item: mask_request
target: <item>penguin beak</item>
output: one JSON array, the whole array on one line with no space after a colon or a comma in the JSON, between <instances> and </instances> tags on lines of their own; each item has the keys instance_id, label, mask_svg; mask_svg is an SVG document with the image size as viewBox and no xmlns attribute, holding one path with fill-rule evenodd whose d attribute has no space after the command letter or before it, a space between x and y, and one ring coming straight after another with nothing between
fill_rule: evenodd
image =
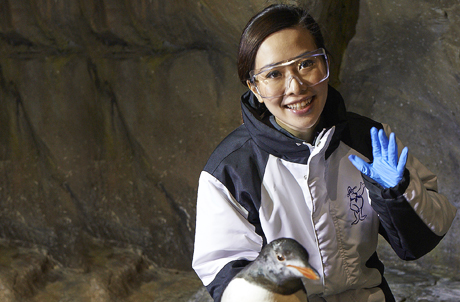
<instances>
[{"instance_id":1,"label":"penguin beak","mask_svg":"<svg viewBox=\"0 0 460 302\"><path fill-rule=\"evenodd\" d=\"M288 267L292 267L298 270L301 274L307 278L312 280L316 280L320 279L318 273L314 270L312 268L306 267L302 267L291 265L287 265Z\"/></svg>"}]
</instances>

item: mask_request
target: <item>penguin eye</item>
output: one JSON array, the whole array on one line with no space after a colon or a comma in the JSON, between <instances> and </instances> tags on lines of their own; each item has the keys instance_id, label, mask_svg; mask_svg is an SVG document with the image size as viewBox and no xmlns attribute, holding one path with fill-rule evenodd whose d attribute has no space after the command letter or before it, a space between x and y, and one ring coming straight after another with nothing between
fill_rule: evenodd
<instances>
[{"instance_id":1,"label":"penguin eye","mask_svg":"<svg viewBox=\"0 0 460 302\"><path fill-rule=\"evenodd\" d=\"M277 255L277 259L282 262L283 261L285 261L285 257L281 255Z\"/></svg>"}]
</instances>

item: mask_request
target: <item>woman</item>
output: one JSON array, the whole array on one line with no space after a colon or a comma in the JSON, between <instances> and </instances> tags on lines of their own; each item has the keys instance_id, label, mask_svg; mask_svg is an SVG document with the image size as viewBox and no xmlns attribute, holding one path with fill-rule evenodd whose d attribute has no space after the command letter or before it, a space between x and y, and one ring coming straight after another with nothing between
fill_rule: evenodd
<instances>
[{"instance_id":1,"label":"woman","mask_svg":"<svg viewBox=\"0 0 460 302\"><path fill-rule=\"evenodd\" d=\"M235 274L256 258L262 247L280 237L294 238L306 248L310 255L310 262L321 278L305 285L310 301L395 301L383 275L383 266L376 254L379 233L387 240L400 258L408 260L419 258L434 248L446 233L457 211L443 195L437 193L436 177L407 152L407 148L398 148L396 141L388 126L346 111L341 95L328 85L329 65L322 36L317 23L303 9L282 5L272 5L250 19L242 34L238 57L238 69L240 80L250 88L241 98L244 124L231 133L215 150L200 176L198 193L196 234L193 267L215 300L219 301L224 290Z\"/></svg>"}]
</instances>

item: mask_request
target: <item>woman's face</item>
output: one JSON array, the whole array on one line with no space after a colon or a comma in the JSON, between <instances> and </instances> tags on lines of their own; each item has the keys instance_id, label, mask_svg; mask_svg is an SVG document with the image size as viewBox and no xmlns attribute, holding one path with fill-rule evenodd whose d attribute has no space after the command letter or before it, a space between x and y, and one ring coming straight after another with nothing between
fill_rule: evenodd
<instances>
[{"instance_id":1,"label":"woman's face","mask_svg":"<svg viewBox=\"0 0 460 302\"><path fill-rule=\"evenodd\" d=\"M268 109L274 116L278 124L283 128L295 136L308 141L313 139L314 129L318 122L326 101L328 88L328 80L309 88L305 85L301 85L296 79L292 79L286 91L284 96L273 98L262 98L257 92L254 86L250 85L250 89L254 92L260 102L265 104ZM317 49L313 38L307 29L299 27L285 29L274 33L264 40L260 46L256 55L255 64L255 69L259 69L265 66L293 58L308 51L312 51Z\"/></svg>"}]
</instances>

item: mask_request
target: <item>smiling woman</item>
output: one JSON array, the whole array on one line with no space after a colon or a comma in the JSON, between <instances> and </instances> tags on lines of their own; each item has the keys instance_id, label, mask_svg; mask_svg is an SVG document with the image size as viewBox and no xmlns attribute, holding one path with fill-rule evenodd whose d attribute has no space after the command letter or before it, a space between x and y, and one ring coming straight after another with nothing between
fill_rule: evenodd
<instances>
[{"instance_id":1,"label":"smiling woman","mask_svg":"<svg viewBox=\"0 0 460 302\"><path fill-rule=\"evenodd\" d=\"M246 296L240 294L246 290L238 273L256 265L265 254L267 244L282 237L294 239L308 251L310 264L319 277L303 281L305 297L297 301L333 301L365 301L380 302L395 301L383 274L383 266L376 253L379 233L385 238L399 257L406 260L417 259L432 250L444 236L452 223L456 210L443 195L437 193L436 177L412 156L386 125L347 111L341 94L329 85L329 64L318 24L301 8L282 5L273 5L265 9L250 20L243 32L240 43L238 64L239 80L250 89L241 98L243 124L225 138L212 154L200 176L198 191L196 230L193 267L215 300L220 301L222 296L238 296L240 301L263 301L264 291L255 290ZM281 273L274 268L263 274L275 276ZM273 301L286 301L287 297L277 295ZM250 288L265 285L256 283Z\"/></svg>"}]
</instances>

